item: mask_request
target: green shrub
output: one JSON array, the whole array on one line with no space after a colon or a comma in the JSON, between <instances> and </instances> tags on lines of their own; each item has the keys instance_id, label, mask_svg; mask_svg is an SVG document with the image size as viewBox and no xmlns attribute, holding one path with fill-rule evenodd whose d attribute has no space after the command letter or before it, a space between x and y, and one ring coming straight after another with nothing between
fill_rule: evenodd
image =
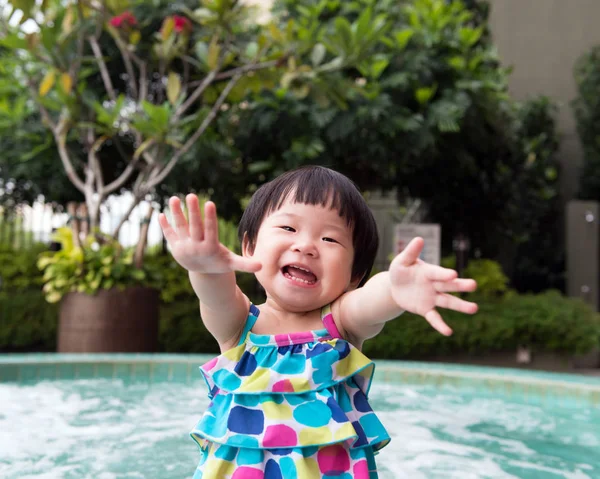
<instances>
[{"instance_id":1,"label":"green shrub","mask_svg":"<svg viewBox=\"0 0 600 479\"><path fill-rule=\"evenodd\" d=\"M434 330L424 319L408 313L388 323L381 334L365 343L364 352L373 358L392 359L413 359L453 354L465 354L477 355L497 351L515 351L518 345L526 345L537 351L583 354L600 345L600 316L580 300L563 297L556 290L537 295L520 295L512 294L500 299L480 301L480 310L474 317L450 311L441 311L444 318L454 331L452 336L446 338Z\"/></svg>"},{"instance_id":2,"label":"green shrub","mask_svg":"<svg viewBox=\"0 0 600 479\"><path fill-rule=\"evenodd\" d=\"M477 283L477 297L486 299L503 296L508 290L508 278L504 273L501 266L498 262L488 259L476 259L470 260L462 275L463 277L474 279ZM456 269L456 258L453 256L442 258L442 266L449 268Z\"/></svg>"},{"instance_id":3,"label":"green shrub","mask_svg":"<svg viewBox=\"0 0 600 479\"><path fill-rule=\"evenodd\" d=\"M56 351L56 332L58 320L58 305L46 303L41 290L20 291L16 294L12 293L0 293L0 345L0 352Z\"/></svg>"},{"instance_id":4,"label":"green shrub","mask_svg":"<svg viewBox=\"0 0 600 479\"><path fill-rule=\"evenodd\" d=\"M28 248L24 249L15 249L6 245L0 245L0 291L4 292L24 290L25 289L41 287L42 281L42 274L36 266L36 261L39 254L48 249L46 245L42 244L35 244Z\"/></svg>"}]
</instances>

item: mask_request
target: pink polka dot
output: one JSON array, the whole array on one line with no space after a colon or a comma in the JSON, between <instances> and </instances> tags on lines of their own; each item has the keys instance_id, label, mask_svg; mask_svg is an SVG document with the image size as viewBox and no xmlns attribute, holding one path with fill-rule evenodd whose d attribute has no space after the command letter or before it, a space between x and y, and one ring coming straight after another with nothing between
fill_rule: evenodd
<instances>
[{"instance_id":1,"label":"pink polka dot","mask_svg":"<svg viewBox=\"0 0 600 479\"><path fill-rule=\"evenodd\" d=\"M320 449L317 454L317 460L319 468L322 474L338 475L349 470L350 468L350 459L348 453L348 451L339 445L332 445Z\"/></svg>"},{"instance_id":2,"label":"pink polka dot","mask_svg":"<svg viewBox=\"0 0 600 479\"><path fill-rule=\"evenodd\" d=\"M237 468L231 478L232 479L264 479L264 473L260 470L249 467L244 466Z\"/></svg>"},{"instance_id":3,"label":"pink polka dot","mask_svg":"<svg viewBox=\"0 0 600 479\"><path fill-rule=\"evenodd\" d=\"M219 358L220 357L216 357L214 358L202 366L202 369L205 371L209 371L214 368Z\"/></svg>"},{"instance_id":4,"label":"pink polka dot","mask_svg":"<svg viewBox=\"0 0 600 479\"><path fill-rule=\"evenodd\" d=\"M263 447L293 447L298 445L297 436L295 431L291 427L283 425L268 426L264 434L263 443Z\"/></svg>"},{"instance_id":5,"label":"pink polka dot","mask_svg":"<svg viewBox=\"0 0 600 479\"><path fill-rule=\"evenodd\" d=\"M370 475L369 474L368 465L366 460L361 460L356 463L355 464L353 468L353 475L354 479L369 479Z\"/></svg>"},{"instance_id":6,"label":"pink polka dot","mask_svg":"<svg viewBox=\"0 0 600 479\"><path fill-rule=\"evenodd\" d=\"M295 392L292 384L290 380L288 379L284 379L273 384L272 391L281 393L286 392Z\"/></svg>"}]
</instances>

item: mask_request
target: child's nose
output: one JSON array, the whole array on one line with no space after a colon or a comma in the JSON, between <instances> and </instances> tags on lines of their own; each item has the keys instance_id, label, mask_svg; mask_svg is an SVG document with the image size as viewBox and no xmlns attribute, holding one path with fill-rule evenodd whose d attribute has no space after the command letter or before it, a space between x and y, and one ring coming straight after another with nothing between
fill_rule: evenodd
<instances>
[{"instance_id":1,"label":"child's nose","mask_svg":"<svg viewBox=\"0 0 600 479\"><path fill-rule=\"evenodd\" d=\"M295 242L293 246L293 251L309 256L314 257L318 257L318 251L313 241L307 239L303 239Z\"/></svg>"}]
</instances>

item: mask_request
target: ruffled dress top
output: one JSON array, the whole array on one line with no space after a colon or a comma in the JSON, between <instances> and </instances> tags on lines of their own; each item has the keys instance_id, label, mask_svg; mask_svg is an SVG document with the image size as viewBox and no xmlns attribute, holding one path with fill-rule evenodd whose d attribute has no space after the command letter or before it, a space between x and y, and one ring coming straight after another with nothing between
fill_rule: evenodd
<instances>
[{"instance_id":1,"label":"ruffled dress top","mask_svg":"<svg viewBox=\"0 0 600 479\"><path fill-rule=\"evenodd\" d=\"M259 309L252 304L239 345L201 366L201 372L208 386L211 401L204 415L190 434L200 447L201 458L193 479L377 479L374 454L390 441L388 433L367 402L375 364L339 334L328 305L322 311L323 329L289 334L265 335L253 334L251 330L259 315Z\"/></svg>"}]
</instances>

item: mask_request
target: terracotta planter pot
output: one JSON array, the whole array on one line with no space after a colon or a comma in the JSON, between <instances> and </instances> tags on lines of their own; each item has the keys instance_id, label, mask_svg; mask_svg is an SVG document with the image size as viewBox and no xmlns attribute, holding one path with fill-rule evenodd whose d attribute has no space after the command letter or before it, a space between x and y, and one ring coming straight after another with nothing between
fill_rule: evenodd
<instances>
[{"instance_id":1,"label":"terracotta planter pot","mask_svg":"<svg viewBox=\"0 0 600 479\"><path fill-rule=\"evenodd\" d=\"M159 294L157 290L149 288L135 287L120 291L116 289L99 291L95 296L81 293L70 293L64 296L60 306L57 348L59 353L78 352L94 353L98 352L153 352L157 351L159 314Z\"/></svg>"}]
</instances>

